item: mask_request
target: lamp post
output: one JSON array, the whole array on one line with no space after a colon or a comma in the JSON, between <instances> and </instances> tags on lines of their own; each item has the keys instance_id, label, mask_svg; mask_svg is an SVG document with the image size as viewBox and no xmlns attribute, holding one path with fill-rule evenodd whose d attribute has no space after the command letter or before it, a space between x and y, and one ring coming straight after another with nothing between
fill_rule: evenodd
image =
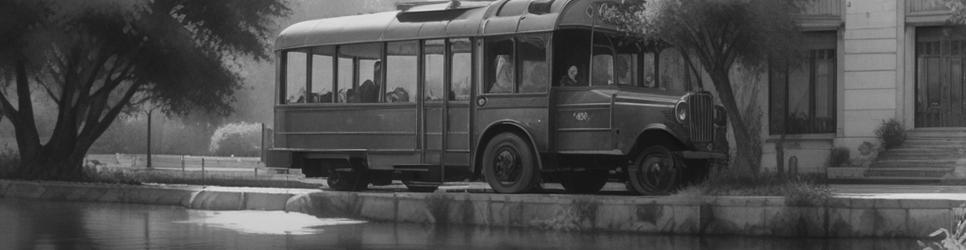
<instances>
[{"instance_id":1,"label":"lamp post","mask_svg":"<svg viewBox=\"0 0 966 250\"><path fill-rule=\"evenodd\" d=\"M146 164L147 168L152 168L152 160L151 139L151 135L152 117L153 109L149 109L147 113L147 151L146 156L147 154L147 159Z\"/></svg>"}]
</instances>

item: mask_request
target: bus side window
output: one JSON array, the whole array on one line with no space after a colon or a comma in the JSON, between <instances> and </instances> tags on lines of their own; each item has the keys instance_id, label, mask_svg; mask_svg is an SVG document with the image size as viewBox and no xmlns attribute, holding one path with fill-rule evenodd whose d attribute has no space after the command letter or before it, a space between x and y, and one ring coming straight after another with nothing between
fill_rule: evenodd
<instances>
[{"instance_id":1,"label":"bus side window","mask_svg":"<svg viewBox=\"0 0 966 250\"><path fill-rule=\"evenodd\" d=\"M386 75L385 102L393 103L402 102L415 102L415 96L410 97L416 93L418 67L418 55L419 41L406 41L404 42L392 42L387 44Z\"/></svg>"},{"instance_id":2,"label":"bus side window","mask_svg":"<svg viewBox=\"0 0 966 250\"><path fill-rule=\"evenodd\" d=\"M594 40L591 77L592 85L610 85L614 84L614 50L610 38L604 33L595 32Z\"/></svg>"},{"instance_id":3,"label":"bus side window","mask_svg":"<svg viewBox=\"0 0 966 250\"><path fill-rule=\"evenodd\" d=\"M337 102L342 103L350 102L348 98L352 95L351 93L353 85L354 69L355 67L353 58L345 54L346 46L339 46L339 56L337 61L338 73L337 86L338 84Z\"/></svg>"},{"instance_id":4,"label":"bus side window","mask_svg":"<svg viewBox=\"0 0 966 250\"><path fill-rule=\"evenodd\" d=\"M553 82L554 86L562 86L566 87L581 86L587 86L588 71L587 66L589 62L591 42L591 34L590 30L580 29L564 29L556 32L554 36L553 51L554 51L553 74Z\"/></svg>"},{"instance_id":5,"label":"bus side window","mask_svg":"<svg viewBox=\"0 0 966 250\"><path fill-rule=\"evenodd\" d=\"M285 67L285 72L286 72L284 81L285 87L285 95L283 103L287 104L294 103L306 103L305 96L307 84L306 80L307 74L307 53L300 51L289 51L285 53L286 62Z\"/></svg>"},{"instance_id":6,"label":"bus side window","mask_svg":"<svg viewBox=\"0 0 966 250\"><path fill-rule=\"evenodd\" d=\"M513 46L513 40L510 38L489 38L485 41L486 51L486 55L485 60L486 66L485 70L486 74L484 90L485 93L512 93L514 90L514 82L515 76L514 71Z\"/></svg>"},{"instance_id":7,"label":"bus side window","mask_svg":"<svg viewBox=\"0 0 966 250\"><path fill-rule=\"evenodd\" d=\"M549 70L547 62L547 52L546 54L547 40L546 35L528 35L518 37L517 47L520 70L520 83L519 92L524 93L545 92L549 81Z\"/></svg>"},{"instance_id":8,"label":"bus side window","mask_svg":"<svg viewBox=\"0 0 966 250\"><path fill-rule=\"evenodd\" d=\"M348 103L375 103L379 101L379 96L381 80L381 73L382 43L369 43L367 44L358 44L341 46L339 49L339 81L340 95L344 95Z\"/></svg>"},{"instance_id":9,"label":"bus side window","mask_svg":"<svg viewBox=\"0 0 966 250\"><path fill-rule=\"evenodd\" d=\"M451 39L449 45L451 60L451 86L449 100L458 101L466 101L470 99L470 88L472 81L472 73L473 69L472 60L472 44L470 39Z\"/></svg>"},{"instance_id":10,"label":"bus side window","mask_svg":"<svg viewBox=\"0 0 966 250\"><path fill-rule=\"evenodd\" d=\"M312 53L312 67L311 90L308 98L310 103L332 103L334 95L333 90L334 76L333 59L334 61L335 48L331 46L313 48Z\"/></svg>"},{"instance_id":11,"label":"bus side window","mask_svg":"<svg viewBox=\"0 0 966 250\"><path fill-rule=\"evenodd\" d=\"M638 74L640 55L641 50L637 42L629 40L621 40L620 42L616 42L617 50L617 55L615 59L615 68L617 84L620 85L631 86L635 86L639 84L639 76Z\"/></svg>"},{"instance_id":12,"label":"bus side window","mask_svg":"<svg viewBox=\"0 0 966 250\"><path fill-rule=\"evenodd\" d=\"M445 80L444 72L445 68L444 62L445 40L426 40L423 47L424 59L424 99L428 101L442 101L444 98L444 88L443 84Z\"/></svg>"},{"instance_id":13,"label":"bus side window","mask_svg":"<svg viewBox=\"0 0 966 250\"><path fill-rule=\"evenodd\" d=\"M682 91L686 91L690 90L690 86L691 78L695 77L678 51L673 48L668 48L661 51L659 60L660 66L659 65L660 72L659 87L669 90Z\"/></svg>"},{"instance_id":14,"label":"bus side window","mask_svg":"<svg viewBox=\"0 0 966 250\"><path fill-rule=\"evenodd\" d=\"M641 81L642 87L649 88L657 88L657 76L656 72L655 57L654 53L650 52L643 53L643 63L642 67L643 75L643 80Z\"/></svg>"}]
</instances>

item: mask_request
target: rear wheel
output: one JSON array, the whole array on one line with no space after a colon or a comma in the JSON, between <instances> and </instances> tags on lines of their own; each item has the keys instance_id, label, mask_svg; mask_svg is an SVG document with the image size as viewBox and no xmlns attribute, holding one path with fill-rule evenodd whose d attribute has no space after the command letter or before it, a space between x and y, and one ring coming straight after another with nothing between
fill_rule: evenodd
<instances>
[{"instance_id":1,"label":"rear wheel","mask_svg":"<svg viewBox=\"0 0 966 250\"><path fill-rule=\"evenodd\" d=\"M667 147L658 145L649 147L643 150L638 156L634 163L629 166L627 171L629 182L629 189L640 194L667 194L679 188L683 182L683 176L682 169L684 165L680 157L674 155Z\"/></svg>"},{"instance_id":2,"label":"rear wheel","mask_svg":"<svg viewBox=\"0 0 966 250\"><path fill-rule=\"evenodd\" d=\"M601 190L603 186L607 183L608 177L608 171L588 171L584 172L573 172L560 174L560 183L568 193L586 194L595 193Z\"/></svg>"},{"instance_id":3,"label":"rear wheel","mask_svg":"<svg viewBox=\"0 0 966 250\"><path fill-rule=\"evenodd\" d=\"M369 179L366 173L365 168L360 161L354 160L349 160L349 166L340 168L333 166L329 168L329 174L326 180L329 187L335 190L342 191L357 191L366 189L369 183Z\"/></svg>"},{"instance_id":4,"label":"rear wheel","mask_svg":"<svg viewBox=\"0 0 966 250\"><path fill-rule=\"evenodd\" d=\"M483 173L486 180L495 191L501 193L517 193L530 191L538 184L537 177L536 156L529 144L520 137L513 133L501 133L491 139L488 143L483 154L482 165L483 163Z\"/></svg>"}]
</instances>

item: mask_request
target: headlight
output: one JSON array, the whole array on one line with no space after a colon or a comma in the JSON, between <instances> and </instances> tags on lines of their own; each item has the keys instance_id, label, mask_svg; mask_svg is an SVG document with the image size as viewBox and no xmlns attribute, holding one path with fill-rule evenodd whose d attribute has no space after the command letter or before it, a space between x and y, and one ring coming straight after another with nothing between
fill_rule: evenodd
<instances>
[{"instance_id":1,"label":"headlight","mask_svg":"<svg viewBox=\"0 0 966 250\"><path fill-rule=\"evenodd\" d=\"M722 106L718 105L715 106L714 121L715 125L721 126L725 126L727 122L727 113L726 109Z\"/></svg>"},{"instance_id":2,"label":"headlight","mask_svg":"<svg viewBox=\"0 0 966 250\"><path fill-rule=\"evenodd\" d=\"M677 121L684 122L688 117L688 104L684 102L679 102L675 108L675 117L679 120Z\"/></svg>"}]
</instances>

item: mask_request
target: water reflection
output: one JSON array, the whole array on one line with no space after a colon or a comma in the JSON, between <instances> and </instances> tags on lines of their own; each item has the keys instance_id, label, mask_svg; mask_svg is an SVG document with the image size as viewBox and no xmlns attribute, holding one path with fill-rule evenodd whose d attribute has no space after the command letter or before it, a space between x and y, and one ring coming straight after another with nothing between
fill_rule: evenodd
<instances>
[{"instance_id":1,"label":"water reflection","mask_svg":"<svg viewBox=\"0 0 966 250\"><path fill-rule=\"evenodd\" d=\"M647 235L627 233L569 233L507 228L446 227L425 225L372 223L341 219L321 219L306 215L279 212L235 211L204 211L188 210L178 207L90 203L74 203L0 199L0 249L283 249L518 249L784 249L916 249L915 241L910 239L853 239L843 240L759 238L751 237L706 237Z\"/></svg>"}]
</instances>

